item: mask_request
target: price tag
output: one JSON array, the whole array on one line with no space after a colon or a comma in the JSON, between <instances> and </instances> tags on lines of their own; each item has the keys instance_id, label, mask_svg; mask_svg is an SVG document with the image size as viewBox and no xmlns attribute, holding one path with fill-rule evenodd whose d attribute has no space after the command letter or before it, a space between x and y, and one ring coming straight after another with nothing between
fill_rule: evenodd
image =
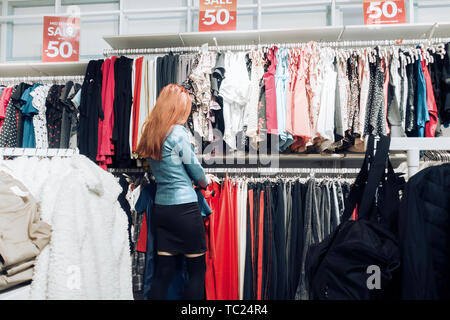
<instances>
[{"instance_id":1,"label":"price tag","mask_svg":"<svg viewBox=\"0 0 450 320\"><path fill-rule=\"evenodd\" d=\"M404 0L364 0L363 4L364 12L364 24L393 24L406 23L406 19L405 4Z\"/></svg>"},{"instance_id":2,"label":"price tag","mask_svg":"<svg viewBox=\"0 0 450 320\"><path fill-rule=\"evenodd\" d=\"M237 0L200 0L199 13L199 31L217 31L236 30L236 25Z\"/></svg>"},{"instance_id":3,"label":"price tag","mask_svg":"<svg viewBox=\"0 0 450 320\"><path fill-rule=\"evenodd\" d=\"M73 17L63 17L45 16L44 19L43 44L42 61L47 62L79 61L79 49L80 27L80 19Z\"/></svg>"}]
</instances>

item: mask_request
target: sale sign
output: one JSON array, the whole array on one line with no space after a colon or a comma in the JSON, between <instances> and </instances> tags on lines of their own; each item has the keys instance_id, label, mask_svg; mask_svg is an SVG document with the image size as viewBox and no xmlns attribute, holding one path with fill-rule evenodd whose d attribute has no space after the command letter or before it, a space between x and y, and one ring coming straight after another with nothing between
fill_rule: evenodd
<instances>
[{"instance_id":1,"label":"sale sign","mask_svg":"<svg viewBox=\"0 0 450 320\"><path fill-rule=\"evenodd\" d=\"M405 4L404 0L364 0L363 4L364 12L364 24L391 24L406 23L406 19Z\"/></svg>"},{"instance_id":2,"label":"sale sign","mask_svg":"<svg viewBox=\"0 0 450 320\"><path fill-rule=\"evenodd\" d=\"M45 16L44 19L43 45L42 60L44 62L52 62L75 61L79 61L79 49L80 27L80 19L75 17L65 17Z\"/></svg>"},{"instance_id":3,"label":"sale sign","mask_svg":"<svg viewBox=\"0 0 450 320\"><path fill-rule=\"evenodd\" d=\"M199 31L217 31L236 30L236 25L237 0L200 0L199 15Z\"/></svg>"}]
</instances>

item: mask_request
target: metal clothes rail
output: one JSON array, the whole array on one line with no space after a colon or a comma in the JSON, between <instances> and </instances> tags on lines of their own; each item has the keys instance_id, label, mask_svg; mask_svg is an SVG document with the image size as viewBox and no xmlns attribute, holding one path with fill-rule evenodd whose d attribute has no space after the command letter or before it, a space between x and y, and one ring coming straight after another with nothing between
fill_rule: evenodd
<instances>
[{"instance_id":1,"label":"metal clothes rail","mask_svg":"<svg viewBox=\"0 0 450 320\"><path fill-rule=\"evenodd\" d=\"M273 174L294 173L301 174L308 174L312 173L323 174L355 174L359 173L360 169L358 168L263 168L229 168L224 167L220 168L208 168L204 169L206 173L244 173Z\"/></svg>"},{"instance_id":2,"label":"metal clothes rail","mask_svg":"<svg viewBox=\"0 0 450 320\"><path fill-rule=\"evenodd\" d=\"M362 47L389 46L410 46L424 44L429 45L450 42L450 37L446 38L430 38L398 40L382 40L360 41L342 41L324 42L316 41L320 46L325 47L341 48ZM171 52L175 53L186 52L197 52L203 49L201 46L183 46L179 47L154 48L132 49L105 49L103 53L105 57L116 55L130 55L149 54L166 53ZM217 51L245 51L257 48L277 46L281 48L292 48L304 46L308 42L290 43L252 44L238 45L227 45L221 46L217 45L217 41L215 41L216 45L214 46L208 46L208 50Z\"/></svg>"},{"instance_id":3,"label":"metal clothes rail","mask_svg":"<svg viewBox=\"0 0 450 320\"><path fill-rule=\"evenodd\" d=\"M450 150L450 137L439 137L437 138L391 138L390 149L392 151L407 151L408 176L411 177L419 171L420 157L420 151L425 150Z\"/></svg>"},{"instance_id":4,"label":"metal clothes rail","mask_svg":"<svg viewBox=\"0 0 450 320\"><path fill-rule=\"evenodd\" d=\"M0 77L0 84L18 83L21 82L45 82L43 83L52 82L64 82L64 83L68 81L83 82L84 80L84 75L76 75L72 76L47 76L25 77Z\"/></svg>"},{"instance_id":5,"label":"metal clothes rail","mask_svg":"<svg viewBox=\"0 0 450 320\"><path fill-rule=\"evenodd\" d=\"M26 156L49 157L68 157L80 154L78 149L47 149L25 148L0 148L0 157L9 157Z\"/></svg>"},{"instance_id":6,"label":"metal clothes rail","mask_svg":"<svg viewBox=\"0 0 450 320\"><path fill-rule=\"evenodd\" d=\"M108 168L107 171L111 173L143 173L150 172L143 168Z\"/></svg>"}]
</instances>

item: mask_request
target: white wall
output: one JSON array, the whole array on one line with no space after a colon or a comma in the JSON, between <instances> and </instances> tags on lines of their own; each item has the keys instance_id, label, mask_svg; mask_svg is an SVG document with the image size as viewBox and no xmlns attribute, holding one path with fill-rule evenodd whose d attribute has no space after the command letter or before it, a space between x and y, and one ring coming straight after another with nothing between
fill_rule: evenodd
<instances>
[{"instance_id":1,"label":"white wall","mask_svg":"<svg viewBox=\"0 0 450 320\"><path fill-rule=\"evenodd\" d=\"M432 1L421 3L419 2L416 7L415 16L415 22L418 23L435 22L450 21L450 1L442 0L440 1L436 1L430 2Z\"/></svg>"},{"instance_id":2,"label":"white wall","mask_svg":"<svg viewBox=\"0 0 450 320\"><path fill-rule=\"evenodd\" d=\"M174 33L187 31L187 22L185 12L173 12L169 9L173 7L186 6L188 0L122 0L124 9L169 8L166 13L138 13L130 14L125 18L126 24L122 27L124 34ZM7 40L7 49L1 47L0 54L6 51L7 61L22 60L40 60L42 48L42 18L36 19L16 20L14 24L9 24L7 33L0 32L0 36L6 34ZM314 6L300 6L292 8L263 8L261 28L268 29L290 28L330 25L330 8L324 4ZM82 60L102 56L102 51L109 46L101 39L105 35L112 35L119 34L119 19L118 15L97 17L82 17L81 22L80 56ZM417 23L427 22L450 21L450 0L433 1L422 0L416 2L416 9L415 19ZM27 7L30 2L16 1L8 1L11 7L9 14L21 15L26 14L48 14L54 12L54 0L33 1L34 7ZM342 25L363 24L362 4L338 4L336 15L336 25ZM119 9L119 0L98 0L94 1L76 0L62 0L62 11L65 12L68 4L78 4L82 12L89 12ZM237 30L249 30L257 28L257 9L242 9L238 10L237 23ZM192 20L192 31L198 31L198 12L194 9ZM238 0L238 5L255 4L257 0ZM262 0L263 5L277 3L272 0ZM279 0L283 2L302 2L305 0ZM195 6L199 6L199 0L192 0Z\"/></svg>"},{"instance_id":3,"label":"white wall","mask_svg":"<svg viewBox=\"0 0 450 320\"><path fill-rule=\"evenodd\" d=\"M108 47L108 45L103 39L104 35L118 34L119 24L119 17L116 15L109 15L111 16L96 17L82 18L80 21L80 59L87 58L97 55L102 52L104 48ZM119 3L111 3L109 4L79 5L81 12L90 11L104 11L119 10ZM62 11L66 12L68 6L62 6Z\"/></svg>"},{"instance_id":4,"label":"white wall","mask_svg":"<svg viewBox=\"0 0 450 320\"><path fill-rule=\"evenodd\" d=\"M128 16L125 28L125 33L130 34L168 33L186 32L186 14L182 12L171 12L169 9L167 13L147 13L133 14ZM152 0L150 5L150 1L134 0L124 0L124 10L131 9L160 8L169 8L185 6L187 1L183 0Z\"/></svg>"},{"instance_id":5,"label":"white wall","mask_svg":"<svg viewBox=\"0 0 450 320\"><path fill-rule=\"evenodd\" d=\"M12 48L7 51L7 60L40 60L42 51L43 26L42 17L37 19L17 20L9 28L9 38L12 38ZM103 49L108 46L102 37L105 35L117 34L118 30L119 20L118 16L111 15L100 17L90 17L82 18L80 24L80 59L87 58L101 54ZM16 15L54 14L54 6L37 6L35 7L21 7L13 8L13 13ZM96 11L119 10L119 3L105 4L79 5L81 12L90 11ZM68 6L62 6L62 12L66 12Z\"/></svg>"},{"instance_id":6,"label":"white wall","mask_svg":"<svg viewBox=\"0 0 450 320\"><path fill-rule=\"evenodd\" d=\"M30 60L41 56L43 36L43 24L42 19L36 19L18 20L13 24L8 27L9 31L8 37L10 43L12 37L12 47L8 48L7 53L7 58L13 58L16 60ZM50 14L54 12L54 7L50 6L38 6L40 7L18 8L13 9L14 14L19 15Z\"/></svg>"}]
</instances>

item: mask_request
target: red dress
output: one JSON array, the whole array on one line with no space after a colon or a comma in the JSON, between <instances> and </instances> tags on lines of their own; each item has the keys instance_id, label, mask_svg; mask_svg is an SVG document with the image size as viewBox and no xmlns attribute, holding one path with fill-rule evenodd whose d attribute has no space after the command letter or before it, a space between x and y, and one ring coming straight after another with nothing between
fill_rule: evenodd
<instances>
[{"instance_id":1,"label":"red dress","mask_svg":"<svg viewBox=\"0 0 450 320\"><path fill-rule=\"evenodd\" d=\"M263 246L264 224L264 191L261 191L259 201L260 201L259 206L258 232L258 246L257 277L257 300L262 300L262 282L263 266L262 268L263 260Z\"/></svg>"},{"instance_id":2,"label":"red dress","mask_svg":"<svg viewBox=\"0 0 450 320\"><path fill-rule=\"evenodd\" d=\"M146 252L147 244L147 237L148 239L147 232L147 225L146 212L143 212L143 222L142 222L138 240L137 244L136 251L141 252Z\"/></svg>"},{"instance_id":3,"label":"red dress","mask_svg":"<svg viewBox=\"0 0 450 320\"><path fill-rule=\"evenodd\" d=\"M250 230L251 248L251 262L252 278L254 282L255 278L253 272L255 269L255 253L254 242L255 244L254 235L254 205L253 207L254 201L254 194L253 189L249 189L248 192L249 215ZM257 297L256 296L256 292L254 291L256 288L256 284L257 283L253 282L253 296Z\"/></svg>"},{"instance_id":4,"label":"red dress","mask_svg":"<svg viewBox=\"0 0 450 320\"><path fill-rule=\"evenodd\" d=\"M220 213L215 226L216 230L215 235L216 238L215 249L214 274L216 290L216 299L221 300L238 300L238 275L237 252L237 241L236 237L237 233L236 214L236 188L226 177L220 197Z\"/></svg>"},{"instance_id":5,"label":"red dress","mask_svg":"<svg viewBox=\"0 0 450 320\"><path fill-rule=\"evenodd\" d=\"M6 108L8 104L12 94L13 87L8 87L4 89L0 98L0 132L6 115Z\"/></svg>"},{"instance_id":6,"label":"red dress","mask_svg":"<svg viewBox=\"0 0 450 320\"><path fill-rule=\"evenodd\" d=\"M207 192L202 192L204 195L206 200L212 211L208 218L204 219L205 227L207 248L206 257L205 255L206 263L205 286L206 296L206 300L216 300L216 293L215 268L214 270L215 262L215 231L216 221L220 214L220 199L221 195L220 190L220 185L216 183L211 183L207 188ZM212 191L214 191L214 196L208 196L207 193L211 194Z\"/></svg>"},{"instance_id":7,"label":"red dress","mask_svg":"<svg viewBox=\"0 0 450 320\"><path fill-rule=\"evenodd\" d=\"M114 146L111 140L112 139L112 135L114 120L114 106L113 108L115 83L114 76L114 65L117 57L111 57L111 59L106 59L102 66L103 77L102 98L102 107L104 115L104 120L99 119L98 134L98 143L97 160L102 168L106 169L107 165L112 163L112 155L114 155Z\"/></svg>"},{"instance_id":8,"label":"red dress","mask_svg":"<svg viewBox=\"0 0 450 320\"><path fill-rule=\"evenodd\" d=\"M278 48L275 46L268 50L267 58L270 62L270 66L268 67L268 71L264 74L264 78L266 101L266 111L267 129L267 133L272 134L277 134L278 130L277 113L276 92L275 81L275 75L277 62L276 55Z\"/></svg>"}]
</instances>

